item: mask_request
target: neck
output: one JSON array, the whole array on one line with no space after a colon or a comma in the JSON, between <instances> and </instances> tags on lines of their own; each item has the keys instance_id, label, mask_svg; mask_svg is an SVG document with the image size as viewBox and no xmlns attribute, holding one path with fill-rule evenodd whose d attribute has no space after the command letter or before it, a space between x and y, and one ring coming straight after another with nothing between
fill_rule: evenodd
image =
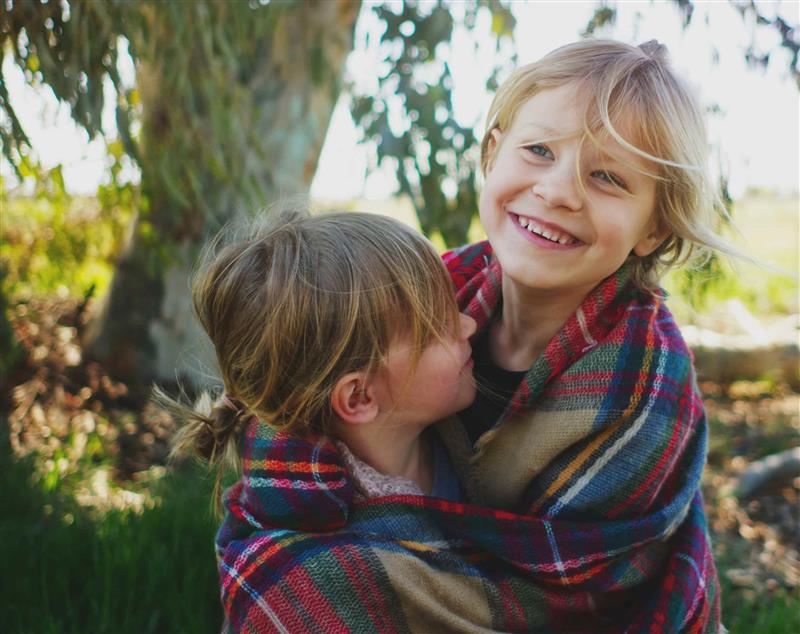
<instances>
[{"instance_id":1,"label":"neck","mask_svg":"<svg viewBox=\"0 0 800 634\"><path fill-rule=\"evenodd\" d=\"M385 475L404 477L417 483L425 494L430 493L433 481L433 466L428 444L421 436L420 429L409 425L391 426L384 424L351 425L341 424L337 432L339 437L356 457Z\"/></svg>"},{"instance_id":2,"label":"neck","mask_svg":"<svg viewBox=\"0 0 800 634\"><path fill-rule=\"evenodd\" d=\"M548 343L580 305L591 289L577 289L573 291L540 289L533 290L517 284L504 273L502 279L502 291L503 303L501 316L492 323L489 342L492 359L497 365L508 370L521 371L529 369L544 350Z\"/></svg>"}]
</instances>

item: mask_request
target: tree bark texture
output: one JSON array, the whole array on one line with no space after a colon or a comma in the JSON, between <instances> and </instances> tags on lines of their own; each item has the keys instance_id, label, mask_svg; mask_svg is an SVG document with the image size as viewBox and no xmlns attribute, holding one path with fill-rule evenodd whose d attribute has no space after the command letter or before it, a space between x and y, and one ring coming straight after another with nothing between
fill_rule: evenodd
<instances>
[{"instance_id":1,"label":"tree bark texture","mask_svg":"<svg viewBox=\"0 0 800 634\"><path fill-rule=\"evenodd\" d=\"M275 3L253 10L245 3L152 3L141 10L138 28L132 31L131 46L138 60L137 81L143 110L139 146L143 196L148 206L140 211L129 244L123 253L110 290L88 333L90 350L116 376L132 382L188 380L191 384L205 383L214 361L191 312L190 273L200 246L228 221L258 212L267 205L293 195L307 193L339 92L344 62L353 45L353 31L361 3L344 0L321 0L302 3Z\"/></svg>"}]
</instances>

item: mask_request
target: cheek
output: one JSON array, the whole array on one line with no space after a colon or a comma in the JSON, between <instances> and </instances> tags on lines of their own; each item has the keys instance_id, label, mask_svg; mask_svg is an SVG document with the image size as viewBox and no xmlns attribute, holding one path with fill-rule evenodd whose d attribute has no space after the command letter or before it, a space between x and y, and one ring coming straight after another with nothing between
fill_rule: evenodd
<instances>
[{"instance_id":1,"label":"cheek","mask_svg":"<svg viewBox=\"0 0 800 634\"><path fill-rule=\"evenodd\" d=\"M622 245L628 241L624 227L619 225L611 224L606 227L605 233L606 241L609 245L614 246Z\"/></svg>"},{"instance_id":2,"label":"cheek","mask_svg":"<svg viewBox=\"0 0 800 634\"><path fill-rule=\"evenodd\" d=\"M602 256L609 266L615 269L622 265L631 254L636 243L634 227L627 227L617 224L607 224L604 229L602 236L602 250L597 254Z\"/></svg>"},{"instance_id":3,"label":"cheek","mask_svg":"<svg viewBox=\"0 0 800 634\"><path fill-rule=\"evenodd\" d=\"M508 170L504 171L501 165L495 165L495 168L490 171L487 175L478 201L480 214L492 213L504 200L510 190L510 185L508 175Z\"/></svg>"},{"instance_id":4,"label":"cheek","mask_svg":"<svg viewBox=\"0 0 800 634\"><path fill-rule=\"evenodd\" d=\"M495 190L492 183L487 180L480 194L478 201L478 209L480 221L486 230L491 230L497 221L495 211L498 204L495 194Z\"/></svg>"},{"instance_id":5,"label":"cheek","mask_svg":"<svg viewBox=\"0 0 800 634\"><path fill-rule=\"evenodd\" d=\"M602 232L604 244L609 248L624 250L628 250L636 243L635 236L638 230L638 227L625 226L622 222L605 222Z\"/></svg>"},{"instance_id":6,"label":"cheek","mask_svg":"<svg viewBox=\"0 0 800 634\"><path fill-rule=\"evenodd\" d=\"M458 359L458 353L454 352L452 357L448 356L444 356L440 358L435 370L432 374L432 378L427 387L438 383L439 387L443 390L451 390L457 388L460 382L461 374L461 365Z\"/></svg>"},{"instance_id":7,"label":"cheek","mask_svg":"<svg viewBox=\"0 0 800 634\"><path fill-rule=\"evenodd\" d=\"M479 216L484 223L487 220L486 215L491 204L491 191L489 182L487 181L482 189L478 200Z\"/></svg>"}]
</instances>

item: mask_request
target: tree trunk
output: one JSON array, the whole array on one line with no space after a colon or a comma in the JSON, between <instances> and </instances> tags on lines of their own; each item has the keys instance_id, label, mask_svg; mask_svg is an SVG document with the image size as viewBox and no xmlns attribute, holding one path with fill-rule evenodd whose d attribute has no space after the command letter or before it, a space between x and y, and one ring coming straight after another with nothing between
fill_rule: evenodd
<instances>
[{"instance_id":1,"label":"tree trunk","mask_svg":"<svg viewBox=\"0 0 800 634\"><path fill-rule=\"evenodd\" d=\"M146 7L130 44L140 62L136 75L143 111L139 147L143 195L148 207L140 211L132 236L122 256L111 289L88 332L90 351L116 376L131 382L187 380L192 385L202 384L214 370L213 356L191 312L190 272L200 246L227 221L254 213L289 196L307 193L340 88L344 62L353 45L353 31L361 3L344 0L321 0L294 4L275 3L254 9L247 3L154 3Z\"/></svg>"}]
</instances>

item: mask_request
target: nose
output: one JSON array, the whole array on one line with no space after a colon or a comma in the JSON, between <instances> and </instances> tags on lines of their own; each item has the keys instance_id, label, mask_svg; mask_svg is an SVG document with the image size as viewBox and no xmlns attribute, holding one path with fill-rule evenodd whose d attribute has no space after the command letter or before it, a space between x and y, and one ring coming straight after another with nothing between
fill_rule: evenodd
<instances>
[{"instance_id":1,"label":"nose","mask_svg":"<svg viewBox=\"0 0 800 634\"><path fill-rule=\"evenodd\" d=\"M538 176L537 181L532 188L533 194L541 199L550 207L562 207L571 210L579 210L582 205L582 189L579 182L579 177L573 161L562 160L552 166Z\"/></svg>"},{"instance_id":2,"label":"nose","mask_svg":"<svg viewBox=\"0 0 800 634\"><path fill-rule=\"evenodd\" d=\"M467 340L476 332L477 326L476 320L468 315L461 313L460 316L460 329L459 333L462 340Z\"/></svg>"}]
</instances>

